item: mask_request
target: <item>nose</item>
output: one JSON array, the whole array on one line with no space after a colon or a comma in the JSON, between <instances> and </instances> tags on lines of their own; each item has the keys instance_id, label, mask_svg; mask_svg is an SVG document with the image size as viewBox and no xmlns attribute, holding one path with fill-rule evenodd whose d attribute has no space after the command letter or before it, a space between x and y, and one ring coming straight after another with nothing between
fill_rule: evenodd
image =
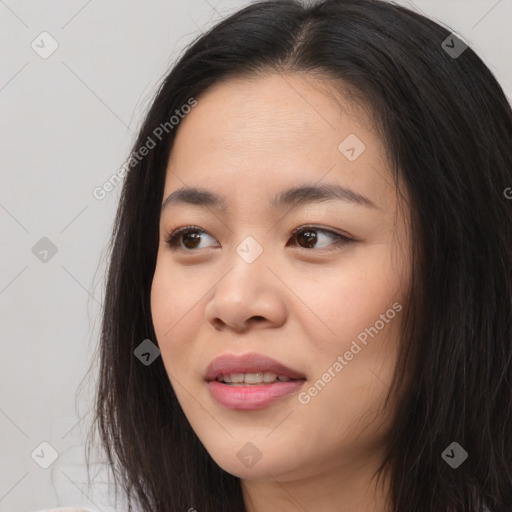
<instances>
[{"instance_id":1,"label":"nose","mask_svg":"<svg viewBox=\"0 0 512 512\"><path fill-rule=\"evenodd\" d=\"M214 287L212 296L205 308L206 321L217 331L230 330L241 332L251 328L260 329L279 327L286 321L287 310L283 290L283 286L272 271L267 267L267 263L262 256L254 262L248 263L235 254L230 268Z\"/></svg>"}]
</instances>

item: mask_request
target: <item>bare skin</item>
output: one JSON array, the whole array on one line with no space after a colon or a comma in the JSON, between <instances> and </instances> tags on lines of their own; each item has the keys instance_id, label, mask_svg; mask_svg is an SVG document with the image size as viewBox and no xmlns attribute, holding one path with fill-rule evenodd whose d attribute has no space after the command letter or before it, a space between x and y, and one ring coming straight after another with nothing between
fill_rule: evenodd
<instances>
[{"instance_id":1,"label":"bare skin","mask_svg":"<svg viewBox=\"0 0 512 512\"><path fill-rule=\"evenodd\" d=\"M214 460L227 472L240 477L247 511L384 512L389 510L388 482L371 480L380 462L393 411L383 407L396 362L404 293L409 283L409 232L406 214L396 192L382 143L364 112L346 101L336 102L316 76L275 74L251 79L232 79L214 86L198 99L198 104L181 122L170 157L162 201L180 187L199 187L226 197L226 211L174 202L161 211L160 242L151 295L152 318L164 364L185 416ZM289 395L260 410L246 411L229 409L214 401L203 376L210 361L224 351L239 354L253 351L264 353L307 376L300 393ZM270 201L285 189L305 185L336 184L365 197L374 205L360 204L347 198L274 208ZM250 264L237 253L237 247L250 235L262 249L261 254ZM170 233L187 224L200 228L199 236L181 235L173 249L166 241ZM262 457L250 468L236 454L247 445ZM314 225L294 237L293 229ZM352 139L338 147L352 133L366 146ZM336 233L351 239L343 243ZM319 378L324 384L314 392Z\"/></svg>"}]
</instances>

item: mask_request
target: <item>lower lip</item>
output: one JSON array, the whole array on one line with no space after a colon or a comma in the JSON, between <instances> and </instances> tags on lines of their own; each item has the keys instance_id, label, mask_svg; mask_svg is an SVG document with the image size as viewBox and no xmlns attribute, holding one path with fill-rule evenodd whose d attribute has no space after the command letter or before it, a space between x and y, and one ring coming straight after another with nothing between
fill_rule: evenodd
<instances>
[{"instance_id":1,"label":"lower lip","mask_svg":"<svg viewBox=\"0 0 512 512\"><path fill-rule=\"evenodd\" d=\"M215 380L208 383L209 389L212 396L218 403L230 409L243 410L253 410L263 408L268 406L278 399L289 395L297 391L304 384L305 380L299 380L284 382L276 382L271 384L239 386L227 385Z\"/></svg>"}]
</instances>

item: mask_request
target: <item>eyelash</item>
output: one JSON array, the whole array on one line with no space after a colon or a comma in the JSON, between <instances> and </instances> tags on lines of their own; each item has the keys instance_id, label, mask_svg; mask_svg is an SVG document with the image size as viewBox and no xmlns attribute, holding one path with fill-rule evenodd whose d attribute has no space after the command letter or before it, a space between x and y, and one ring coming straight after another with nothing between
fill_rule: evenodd
<instances>
[{"instance_id":1,"label":"eyelash","mask_svg":"<svg viewBox=\"0 0 512 512\"><path fill-rule=\"evenodd\" d=\"M313 231L325 233L339 240L326 248L316 249L319 251L324 253L339 249L348 243L355 241L355 240L330 230L310 225L303 225L293 230L290 234L294 237L302 232ZM191 232L197 232L204 233L213 238L213 236L197 226L192 225L186 226L177 229L168 236L165 241L168 246L174 251L193 252L197 251L199 249L188 249L177 246L180 240L180 235L187 234ZM315 251L315 249L310 249L299 246L300 249L307 252Z\"/></svg>"}]
</instances>

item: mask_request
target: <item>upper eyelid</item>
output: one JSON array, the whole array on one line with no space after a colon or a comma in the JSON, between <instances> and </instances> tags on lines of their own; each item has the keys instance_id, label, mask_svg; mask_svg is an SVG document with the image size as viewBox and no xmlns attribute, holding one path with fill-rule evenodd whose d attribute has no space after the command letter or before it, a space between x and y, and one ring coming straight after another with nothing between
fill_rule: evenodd
<instances>
[{"instance_id":1,"label":"upper eyelid","mask_svg":"<svg viewBox=\"0 0 512 512\"><path fill-rule=\"evenodd\" d=\"M344 235L343 233L337 233L334 229L321 227L314 225L310 225L306 224L293 229L290 234L294 234L302 230L310 229L319 231L338 236L344 236L348 238L348 235ZM168 237L189 231L198 231L204 233L213 238L216 238L210 233L204 229L194 225L188 225L177 228L170 233L169 233Z\"/></svg>"},{"instance_id":2,"label":"upper eyelid","mask_svg":"<svg viewBox=\"0 0 512 512\"><path fill-rule=\"evenodd\" d=\"M357 241L350 236L343 233L340 233L331 228L325 228L309 224L305 224L293 229L290 234L294 237L296 233L309 229L314 230L330 235L334 238L350 241ZM216 238L206 230L194 225L186 225L173 230L166 238L166 242L169 243L173 242L181 234L193 231L198 231L207 235L216 240ZM188 252L193 252L193 250L188 250Z\"/></svg>"}]
</instances>

